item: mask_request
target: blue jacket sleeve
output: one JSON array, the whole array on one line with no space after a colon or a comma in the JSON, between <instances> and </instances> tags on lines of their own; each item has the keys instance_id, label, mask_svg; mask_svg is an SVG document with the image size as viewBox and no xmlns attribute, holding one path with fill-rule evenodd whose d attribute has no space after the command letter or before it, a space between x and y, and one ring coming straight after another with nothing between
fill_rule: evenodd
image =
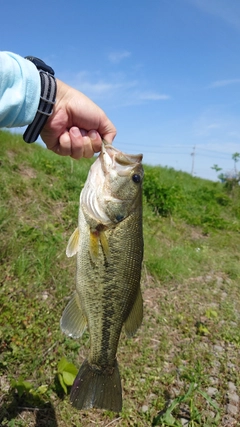
<instances>
[{"instance_id":1,"label":"blue jacket sleeve","mask_svg":"<svg viewBox=\"0 0 240 427\"><path fill-rule=\"evenodd\" d=\"M18 55L10 52L0 52L0 127L20 127L30 124L33 120L36 114L38 106L39 105L41 85L39 73L34 64Z\"/></svg>"}]
</instances>

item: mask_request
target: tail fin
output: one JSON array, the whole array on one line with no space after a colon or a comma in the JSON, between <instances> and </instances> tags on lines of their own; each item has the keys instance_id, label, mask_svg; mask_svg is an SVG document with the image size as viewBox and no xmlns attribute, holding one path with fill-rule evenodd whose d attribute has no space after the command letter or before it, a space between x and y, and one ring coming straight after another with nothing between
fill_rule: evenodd
<instances>
[{"instance_id":1,"label":"tail fin","mask_svg":"<svg viewBox=\"0 0 240 427\"><path fill-rule=\"evenodd\" d=\"M120 412L122 408L122 396L121 381L117 361L115 362L115 366L102 369L90 364L87 360L85 360L79 371L71 390L70 399L73 406L79 409L99 408L116 412Z\"/></svg>"}]
</instances>

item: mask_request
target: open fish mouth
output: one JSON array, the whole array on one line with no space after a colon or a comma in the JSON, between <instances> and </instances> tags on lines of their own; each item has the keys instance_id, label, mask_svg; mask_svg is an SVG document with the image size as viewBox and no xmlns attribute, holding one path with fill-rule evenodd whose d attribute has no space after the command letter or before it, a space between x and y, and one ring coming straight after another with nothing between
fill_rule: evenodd
<instances>
[{"instance_id":1,"label":"open fish mouth","mask_svg":"<svg viewBox=\"0 0 240 427\"><path fill-rule=\"evenodd\" d=\"M142 160L143 156L142 154L125 154L103 140L102 148L101 152L100 157L102 164L103 169L106 173L110 168L115 168L118 174L122 176L127 174L131 170L140 165Z\"/></svg>"},{"instance_id":2,"label":"open fish mouth","mask_svg":"<svg viewBox=\"0 0 240 427\"><path fill-rule=\"evenodd\" d=\"M138 186L140 189L144 173L143 168L141 163L143 155L125 154L103 140L101 152L95 163L91 167L88 177L80 196L80 203L85 213L91 220L91 227L95 226L95 223L101 224L105 226L112 226L128 216L130 212L135 207L134 203L138 198L139 191Z\"/></svg>"}]
</instances>

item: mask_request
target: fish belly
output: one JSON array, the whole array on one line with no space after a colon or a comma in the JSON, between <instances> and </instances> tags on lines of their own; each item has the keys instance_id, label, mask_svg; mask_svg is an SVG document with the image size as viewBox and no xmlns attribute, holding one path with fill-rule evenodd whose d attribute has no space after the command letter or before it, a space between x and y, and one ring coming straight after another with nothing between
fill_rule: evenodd
<instances>
[{"instance_id":1,"label":"fish belly","mask_svg":"<svg viewBox=\"0 0 240 427\"><path fill-rule=\"evenodd\" d=\"M81 367L72 389L70 398L74 406L80 409L96 407L120 412L122 404L121 382L116 357L118 343L122 328L124 324L127 335L132 336L141 323L142 319L142 300L140 288L141 267L143 252L142 225L140 212L135 212L123 221L118 224L115 228L106 230L105 234L109 248L109 256L106 258L100 242L96 262L92 261L89 252L89 238L90 232L83 213L80 212L79 220L80 238L77 265L77 292L83 313L86 317L90 335L90 352L88 357Z\"/></svg>"}]
</instances>

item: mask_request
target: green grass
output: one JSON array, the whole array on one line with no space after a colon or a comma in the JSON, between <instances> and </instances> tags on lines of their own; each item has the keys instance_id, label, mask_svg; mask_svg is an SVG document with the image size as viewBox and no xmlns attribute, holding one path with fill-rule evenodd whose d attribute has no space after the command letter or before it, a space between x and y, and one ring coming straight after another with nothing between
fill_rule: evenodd
<instances>
[{"instance_id":1,"label":"green grass","mask_svg":"<svg viewBox=\"0 0 240 427\"><path fill-rule=\"evenodd\" d=\"M172 169L146 166L143 208L145 249L142 284L144 299L144 322L136 336L130 340L123 334L119 344L118 357L122 379L124 406L120 415L96 410L80 412L71 407L64 389L69 391L68 383L59 383L70 376L59 368L64 360L79 368L89 349L89 333L80 340L72 340L62 335L59 326L60 317L75 286L75 259L66 259L65 250L69 238L77 223L79 195L87 176L91 161L62 158L36 145L26 145L19 136L0 131L0 165L1 175L0 210L0 426L38 427L93 426L182 426L181 417L188 421L188 426L240 426L239 412L235 414L229 412L229 382L234 384L236 394L240 396L240 291L240 192L238 187L230 193L222 184L200 179ZM210 387L215 387L216 393L211 396Z\"/></svg>"}]
</instances>

